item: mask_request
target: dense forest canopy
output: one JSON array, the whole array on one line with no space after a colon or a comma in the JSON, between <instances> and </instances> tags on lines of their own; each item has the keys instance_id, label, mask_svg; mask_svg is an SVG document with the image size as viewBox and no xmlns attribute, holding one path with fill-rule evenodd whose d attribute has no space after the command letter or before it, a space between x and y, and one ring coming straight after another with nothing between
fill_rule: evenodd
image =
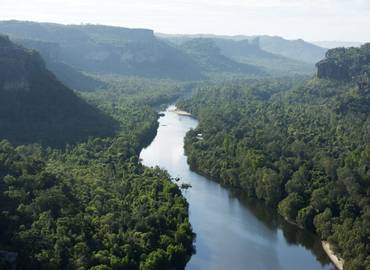
<instances>
[{"instance_id":1,"label":"dense forest canopy","mask_svg":"<svg viewBox=\"0 0 370 270\"><path fill-rule=\"evenodd\" d=\"M188 206L179 188L164 170L141 166L139 153L155 136L158 125L158 108L180 98L179 107L192 113L200 120L199 127L186 135L185 148L191 167L229 187L234 188L277 208L280 214L290 222L317 232L321 238L330 242L335 252L345 259L345 270L370 270L370 252L370 43L358 48L328 50L325 59L317 64L317 77L306 80L313 68L308 63L320 58L326 50L300 40L290 41L275 37L262 36L257 38L185 37L179 42L168 36L156 37L152 30L92 25L67 25L12 21L2 21L0 31L9 34L11 39L0 35L0 270L13 267L12 258L17 258L18 269L129 269L136 270L183 269L194 251L193 242L195 237L189 222ZM289 77L279 77L283 74L296 75Z\"/></svg>"},{"instance_id":2,"label":"dense forest canopy","mask_svg":"<svg viewBox=\"0 0 370 270\"><path fill-rule=\"evenodd\" d=\"M158 105L178 97L181 84L168 81L152 81L108 76L98 78L107 83L97 92L84 94L88 103L57 81L52 73L47 71L39 54L13 44L3 36L0 40L0 101L1 105L0 162L0 269L12 269L16 257L17 269L165 269L183 269L193 252L194 235L188 219L188 205L176 184L172 183L169 175L162 170L145 168L139 162L139 154L144 145L151 141L156 134L158 114L150 105ZM84 132L97 130L101 133L89 133L90 138L79 136L81 128ZM114 124L114 129L106 129L110 124ZM84 118L87 114L95 118ZM24 132L24 128L35 127ZM41 141L43 145L33 144ZM95 115L105 116L100 118ZM69 140L72 135L74 140Z\"/></svg>"},{"instance_id":3,"label":"dense forest canopy","mask_svg":"<svg viewBox=\"0 0 370 270\"><path fill-rule=\"evenodd\" d=\"M263 200L270 205L276 206L282 216L300 226L316 231L322 238L330 241L337 253L345 259L345 269L352 270L369 269L370 261L370 167L370 91L364 91L364 84L358 84L356 80L347 82L315 78L307 81L271 80L260 80L209 85L198 89L195 95L178 103L180 108L189 111L199 118L200 124L198 128L188 133L185 143L189 163L194 169L215 179L226 186L242 190L251 196ZM354 49L329 51L326 61L340 63L355 77L361 76L368 65L370 53L365 45L360 49ZM198 133L202 133L202 140L197 137Z\"/></svg>"},{"instance_id":4,"label":"dense forest canopy","mask_svg":"<svg viewBox=\"0 0 370 270\"><path fill-rule=\"evenodd\" d=\"M158 169L147 169L138 164L138 154L148 135L153 136L157 127L157 115L152 109L118 104L114 112L121 125L120 134L112 138L93 139L62 151L42 148L36 145L22 146L15 148L5 141L1 142L0 154L1 160L0 190L1 210L1 249L17 252L19 265L23 269L182 269L192 253L193 235L187 217L187 204L177 186L170 181L166 173Z\"/></svg>"}]
</instances>

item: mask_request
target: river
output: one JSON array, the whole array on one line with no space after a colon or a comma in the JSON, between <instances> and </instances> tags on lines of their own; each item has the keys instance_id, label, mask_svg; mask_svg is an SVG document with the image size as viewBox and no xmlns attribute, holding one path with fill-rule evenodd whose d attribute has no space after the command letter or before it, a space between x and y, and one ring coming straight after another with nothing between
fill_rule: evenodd
<instances>
[{"instance_id":1,"label":"river","mask_svg":"<svg viewBox=\"0 0 370 270\"><path fill-rule=\"evenodd\" d=\"M151 167L158 166L168 171L172 177L180 177L179 183L187 183L192 185L190 189L182 191L189 204L190 219L193 229L197 236L195 244L196 252L186 266L186 270L331 270L335 268L325 253L317 236L307 231L298 228L282 220L275 211L266 207L260 202L250 201L241 195L235 195L220 185L190 170L184 154L183 141L187 131L197 126L198 121L192 117L180 115L172 111L173 106L164 112L164 116L159 119L159 126L157 134L152 143L142 151L140 157L144 165Z\"/></svg>"}]
</instances>

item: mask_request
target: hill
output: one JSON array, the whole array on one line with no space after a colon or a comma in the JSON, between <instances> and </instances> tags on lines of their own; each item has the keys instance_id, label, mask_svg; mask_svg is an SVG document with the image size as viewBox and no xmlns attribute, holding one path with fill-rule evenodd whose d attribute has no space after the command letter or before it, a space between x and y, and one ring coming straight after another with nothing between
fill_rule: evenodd
<instances>
[{"instance_id":1,"label":"hill","mask_svg":"<svg viewBox=\"0 0 370 270\"><path fill-rule=\"evenodd\" d=\"M155 37L152 30L142 29L130 29L121 27L117 27L96 25L65 25L46 23L25 22L19 21L0 21L0 32L8 35L13 39L23 39L40 41L59 44L59 59L62 59L63 63L76 69L87 72L104 73L112 73L153 78L167 78L183 80L190 80L202 78L201 73L197 65L182 52Z\"/></svg>"},{"instance_id":2,"label":"hill","mask_svg":"<svg viewBox=\"0 0 370 270\"><path fill-rule=\"evenodd\" d=\"M318 46L300 39L296 40L288 40L280 37L274 36L258 36L259 40L261 49L272 53L281 55L288 58L309 63L315 63L323 58L327 49Z\"/></svg>"},{"instance_id":3,"label":"hill","mask_svg":"<svg viewBox=\"0 0 370 270\"><path fill-rule=\"evenodd\" d=\"M347 81L357 80L361 77L370 75L370 43L366 43L360 47L342 48L331 49L326 53L326 57L321 61L317 63L317 74L319 78L331 79L338 80Z\"/></svg>"},{"instance_id":4,"label":"hill","mask_svg":"<svg viewBox=\"0 0 370 270\"><path fill-rule=\"evenodd\" d=\"M160 33L156 36L173 44L180 45L194 39L206 39L213 40L223 55L237 62L246 64L255 65L269 73L275 75L300 74L310 74L314 72L314 63L322 59L326 50L310 43L300 40L287 40L279 37L261 36L229 36L207 35L169 35Z\"/></svg>"},{"instance_id":5,"label":"hill","mask_svg":"<svg viewBox=\"0 0 370 270\"><path fill-rule=\"evenodd\" d=\"M254 36L236 35L238 36L216 35L207 34L189 35L171 35L167 34L157 33L156 35L161 38L168 40L176 44L180 44L190 39L199 38L206 38L239 41L249 40L250 43L259 44L260 49L267 52L280 56L298 61L312 64L317 62L323 58L327 49L321 47L309 42L305 41L301 39L295 40L290 40L277 36L258 35Z\"/></svg>"},{"instance_id":6,"label":"hill","mask_svg":"<svg viewBox=\"0 0 370 270\"><path fill-rule=\"evenodd\" d=\"M281 75L292 74L308 74L313 73L314 69L313 65L308 63L288 58L287 57L272 53L262 49L260 43L259 39L249 40L235 40L216 38L214 41L217 47L220 48L222 54L238 62L248 64L255 65L271 74Z\"/></svg>"},{"instance_id":7,"label":"hill","mask_svg":"<svg viewBox=\"0 0 370 270\"><path fill-rule=\"evenodd\" d=\"M60 47L57 43L38 41L39 40L18 39L13 40L19 44L27 48L36 50L40 53L46 64L46 67L55 74L58 79L64 84L70 88L81 91L92 91L98 88L103 86L103 83L91 77L86 75L82 72L63 62L63 59L60 58L61 51Z\"/></svg>"},{"instance_id":8,"label":"hill","mask_svg":"<svg viewBox=\"0 0 370 270\"><path fill-rule=\"evenodd\" d=\"M201 69L208 73L208 74L212 73L214 74L219 73L228 74L251 75L261 75L265 73L262 70L255 66L247 64L239 63L229 58L222 54L220 49L215 41L211 39L201 38L196 39L192 39L181 44L180 47L185 53L191 57L193 61L197 62Z\"/></svg>"},{"instance_id":9,"label":"hill","mask_svg":"<svg viewBox=\"0 0 370 270\"><path fill-rule=\"evenodd\" d=\"M66 25L17 21L0 21L0 32L8 35L27 47L39 50L45 59L48 68L54 72L60 80L72 88L80 90L88 90L95 89L98 83L84 73L115 74L151 78L185 80L193 80L206 79L210 72L220 72L226 75L255 75L257 69L265 75L310 74L314 71L314 63L323 56L327 50L303 41L291 41L276 37L263 36L259 37L238 36L234 37L207 35L172 35L154 34L152 30L96 25ZM201 40L211 42L221 51L213 55L217 60L205 62L204 53L201 60L197 58L198 48L190 48ZM48 50L51 50L51 57L45 57L49 54Z\"/></svg>"},{"instance_id":10,"label":"hill","mask_svg":"<svg viewBox=\"0 0 370 270\"><path fill-rule=\"evenodd\" d=\"M6 36L0 36L0 138L6 139L15 144L39 143L52 146L59 146L84 140L91 136L106 136L114 134L114 121L75 95L74 92L59 82L53 74L47 70L41 56L36 52L14 44Z\"/></svg>"}]
</instances>

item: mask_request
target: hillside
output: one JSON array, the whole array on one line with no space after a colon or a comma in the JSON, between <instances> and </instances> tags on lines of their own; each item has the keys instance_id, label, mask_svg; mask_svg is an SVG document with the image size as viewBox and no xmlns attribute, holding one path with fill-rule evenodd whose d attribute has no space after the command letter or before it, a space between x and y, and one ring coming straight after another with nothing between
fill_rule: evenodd
<instances>
[{"instance_id":1,"label":"hillside","mask_svg":"<svg viewBox=\"0 0 370 270\"><path fill-rule=\"evenodd\" d=\"M265 73L261 69L256 66L240 63L233 60L229 58L222 54L220 49L215 41L211 39L201 38L197 39L194 39L187 41L180 45L180 48L196 62L197 62L201 69L208 73L236 74L243 75L262 75Z\"/></svg>"},{"instance_id":2,"label":"hillside","mask_svg":"<svg viewBox=\"0 0 370 270\"><path fill-rule=\"evenodd\" d=\"M318 46L300 39L296 40L288 40L280 37L266 36L260 36L258 37L261 49L272 53L281 55L288 58L309 63L315 63L323 58L327 49Z\"/></svg>"},{"instance_id":3,"label":"hillside","mask_svg":"<svg viewBox=\"0 0 370 270\"><path fill-rule=\"evenodd\" d=\"M152 30L96 25L66 25L17 21L0 21L0 33L6 34L26 47L38 50L45 59L48 68L53 71L60 80L71 88L82 90L90 90L99 88L99 82L83 73L116 74L149 78L185 80L194 80L205 79L213 72L221 72L224 76L256 75L256 73L268 75L311 74L314 70L313 64L321 58L327 50L301 40L286 40L282 38L265 36L258 37L238 36L234 37L207 35L165 35L161 34L155 35ZM204 48L199 48L201 40ZM214 45L205 44L206 41ZM199 49L204 50L200 54ZM219 52L214 51L217 47Z\"/></svg>"},{"instance_id":4,"label":"hillside","mask_svg":"<svg viewBox=\"0 0 370 270\"><path fill-rule=\"evenodd\" d=\"M13 39L23 39L40 41L58 44L60 49L58 57L62 59L63 63L76 69L87 72L108 73L113 73L127 75L140 76L152 78L167 78L183 80L190 80L202 78L198 66L180 51L159 40L154 36L153 31L144 29L130 29L121 27L117 27L94 25L65 25L46 23L40 23L16 21L0 21L0 32L8 35Z\"/></svg>"},{"instance_id":5,"label":"hillside","mask_svg":"<svg viewBox=\"0 0 370 270\"><path fill-rule=\"evenodd\" d=\"M289 59L307 63L312 64L317 62L323 58L327 49L321 47L309 42L305 41L301 39L297 40L291 40L276 36L259 35L253 36L239 35L235 36L217 35L206 34L192 35L173 35L157 33L156 35L161 38L169 41L176 44L180 44L191 39L200 38L208 38L217 40L242 41L248 40L252 44L259 44L260 50L267 52Z\"/></svg>"},{"instance_id":6,"label":"hillside","mask_svg":"<svg viewBox=\"0 0 370 270\"><path fill-rule=\"evenodd\" d=\"M69 89L59 82L51 72L47 70L41 57L37 52L28 50L13 43L6 37L0 35L0 138L6 139L15 144L22 144L39 142L45 145L58 146L85 140L90 136L108 136L114 133L114 121L78 97Z\"/></svg>"},{"instance_id":7,"label":"hillside","mask_svg":"<svg viewBox=\"0 0 370 270\"><path fill-rule=\"evenodd\" d=\"M58 79L59 80L68 87L76 90L85 91L91 91L103 86L103 83L88 76L84 74L78 70L64 63L60 56L61 52L60 46L56 43L39 41L37 40L19 39L15 39L14 42L19 44L29 49L33 49L39 52L44 60L47 68L48 69L55 74Z\"/></svg>"},{"instance_id":8,"label":"hillside","mask_svg":"<svg viewBox=\"0 0 370 270\"><path fill-rule=\"evenodd\" d=\"M230 36L208 35L170 35L157 33L156 35L166 41L176 45L180 45L195 39L204 39L213 40L223 55L231 59L240 63L248 64L257 66L273 75L302 74L310 74L314 72L314 63L322 59L326 50L310 43L301 40L297 41L293 40L287 40L279 37L259 36Z\"/></svg>"},{"instance_id":9,"label":"hillside","mask_svg":"<svg viewBox=\"0 0 370 270\"><path fill-rule=\"evenodd\" d=\"M259 39L251 40L235 40L216 38L214 41L217 47L220 48L222 54L238 62L248 64L255 65L265 70L269 73L274 75L299 74L308 74L313 73L314 69L313 65L300 61L288 58L275 53L271 53L262 49L260 44Z\"/></svg>"}]
</instances>

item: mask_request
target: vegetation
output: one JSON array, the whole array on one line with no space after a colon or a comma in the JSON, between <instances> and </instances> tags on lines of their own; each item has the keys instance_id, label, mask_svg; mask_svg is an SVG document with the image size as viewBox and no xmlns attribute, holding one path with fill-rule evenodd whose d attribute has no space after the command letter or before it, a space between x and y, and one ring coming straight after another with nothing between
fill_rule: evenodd
<instances>
[{"instance_id":1,"label":"vegetation","mask_svg":"<svg viewBox=\"0 0 370 270\"><path fill-rule=\"evenodd\" d=\"M144 29L134 29L97 25L66 25L17 21L1 21L0 26L0 32L9 35L13 41L18 42L26 47L38 50L44 58L49 69L65 84L71 88L86 91L99 87L99 81L94 80L86 74L96 73L101 74L118 74L128 76L136 76L154 79L167 79L187 81L203 80L208 78L231 77L281 76L288 74L311 74L314 70L314 63L323 57L326 50L301 40L295 41L285 40L278 37L233 37L211 36L207 37L191 36L177 37L163 35L155 36L152 30Z\"/></svg>"},{"instance_id":2,"label":"vegetation","mask_svg":"<svg viewBox=\"0 0 370 270\"><path fill-rule=\"evenodd\" d=\"M278 207L279 212L288 220L306 228L314 230L324 239L330 240L336 252L345 259L345 269L350 270L370 269L370 247L369 243L370 231L370 112L369 91L364 91L364 84L359 85L354 81L346 83L315 78L304 82L297 80L279 80L251 81L216 84L199 88L191 99L185 99L178 104L180 108L193 113L200 121L199 128L188 133L185 142L188 161L194 169L215 179L226 186L242 190L250 196L263 200L268 204ZM196 137L198 133L202 134L202 140Z\"/></svg>"},{"instance_id":3,"label":"vegetation","mask_svg":"<svg viewBox=\"0 0 370 270\"><path fill-rule=\"evenodd\" d=\"M271 76L302 75L312 74L314 71L314 66L313 61L306 62L300 58L296 51L297 42L285 40L277 37L270 40L266 39L261 39L272 45L276 43L277 47L272 54L268 49L271 47L261 48L266 43L261 43L259 38L244 36L237 36L233 37L229 36L201 35L173 35L157 34L162 38L186 52L207 69L217 69L223 72L233 72L237 74L244 70L244 75L267 74ZM302 54L316 54L311 50L315 50L316 46L309 46L305 47L306 42L302 42L299 47ZM325 49L320 48L320 56L314 61L322 59L325 53ZM287 43L285 44L277 45L282 41ZM213 62L214 66L206 64ZM220 73L213 77L220 77ZM284 55L284 49L288 56ZM290 46L291 42L295 46ZM200 58L196 57L200 54ZM285 49L278 48L279 46Z\"/></svg>"},{"instance_id":4,"label":"vegetation","mask_svg":"<svg viewBox=\"0 0 370 270\"><path fill-rule=\"evenodd\" d=\"M276 54L271 53L262 49L258 38L251 40L246 39L240 40L235 40L223 38L215 38L213 39L206 39L212 41L215 46L219 48L221 54L239 63L248 64L257 68L272 76L285 76L289 74L293 75L298 74L305 75L314 73L314 65L312 64L292 59Z\"/></svg>"},{"instance_id":5,"label":"vegetation","mask_svg":"<svg viewBox=\"0 0 370 270\"><path fill-rule=\"evenodd\" d=\"M326 49L305 41L301 39L295 40L287 40L283 38L275 36L260 36L258 37L261 49L262 49L268 52L284 56L288 58L297 60L298 61L303 61L309 63L315 63L322 59L325 55Z\"/></svg>"},{"instance_id":6,"label":"vegetation","mask_svg":"<svg viewBox=\"0 0 370 270\"><path fill-rule=\"evenodd\" d=\"M367 80L369 80L370 74L370 43L367 43L358 48L354 47L350 48L338 48L329 50L326 54L326 58L317 64L319 78L332 79L344 81L348 82L354 80L358 80L365 76Z\"/></svg>"},{"instance_id":7,"label":"vegetation","mask_svg":"<svg viewBox=\"0 0 370 270\"><path fill-rule=\"evenodd\" d=\"M187 95L195 84L190 82L187 83L170 80L162 80L146 79L138 77L131 77L115 75L95 75L96 79L103 82L103 87L94 92L86 93L81 93L81 95L91 102L103 100L112 105L123 103L135 104L138 106L151 106L155 107L167 103L173 102L181 96Z\"/></svg>"},{"instance_id":8,"label":"vegetation","mask_svg":"<svg viewBox=\"0 0 370 270\"><path fill-rule=\"evenodd\" d=\"M281 75L302 73L312 73L314 69L314 64L322 59L325 55L326 49L300 39L298 40L289 40L276 36L246 36L242 35L232 36L227 36L207 34L191 35L178 35L156 34L160 37L174 44L179 45L195 39L203 39L212 40L224 55L239 62L260 66L267 70Z\"/></svg>"},{"instance_id":9,"label":"vegetation","mask_svg":"<svg viewBox=\"0 0 370 270\"><path fill-rule=\"evenodd\" d=\"M117 74L129 76L139 76L149 78L187 80L196 80L204 78L197 64L181 51L158 39L154 35L152 30L142 29L131 29L120 27L93 25L65 25L46 23L25 22L19 21L2 21L0 24L0 33L9 35L13 39L29 41L23 45L28 46L33 46L40 42L45 43L52 43L57 45L57 53L53 55L52 60L63 63L77 70L91 73L108 74ZM62 67L58 67L57 71Z\"/></svg>"},{"instance_id":10,"label":"vegetation","mask_svg":"<svg viewBox=\"0 0 370 270\"><path fill-rule=\"evenodd\" d=\"M156 38L151 30L89 25L72 26L11 21L0 23L0 30L42 51L42 55L47 58L47 68L58 72L59 79L81 90L99 89L94 92L75 93L64 85L48 70L38 53L13 44L8 38L0 36L0 268L11 268L9 260L4 260L4 254L18 258L18 269L139 269L144 270L183 269L193 252L193 233L188 218L188 206L179 189L163 170L142 167L138 157L141 149L154 138L158 124L158 115L153 108L187 95L193 87L197 86L194 97L180 101L178 106L199 117L200 127L189 132L185 141L189 164L195 169L227 186L241 190L276 207L281 215L291 222L315 231L334 246L335 251L345 259L345 270L369 270L370 260L370 144L370 56L369 43L359 48L329 50L326 58L318 64L318 77L304 82L302 77L252 80L240 79L240 75L265 76L265 70L237 59L245 45L251 50L254 58L256 54L263 54L264 60L276 57L260 50L266 46L266 37L252 43L244 41L237 44L209 39L191 39L175 47ZM170 80L201 80L206 76L237 76L239 78L222 83L223 77L214 82L188 83ZM313 48L313 56L308 48L304 53L308 59L322 53L321 48ZM269 50L280 50L281 46L274 41ZM80 71L98 73L88 76ZM288 50L286 56L298 53ZM149 77L144 79L130 75Z\"/></svg>"},{"instance_id":11,"label":"vegetation","mask_svg":"<svg viewBox=\"0 0 370 270\"><path fill-rule=\"evenodd\" d=\"M47 69L54 73L58 80L60 80L63 84L72 89L83 91L92 91L100 87L102 87L102 83L99 81L94 79L80 71L64 63L59 57L60 53L60 48L58 43L49 42L45 42L37 40L15 39L14 41L18 44L22 45L26 48L31 49L38 51L44 60L46 65Z\"/></svg>"},{"instance_id":12,"label":"vegetation","mask_svg":"<svg viewBox=\"0 0 370 270\"><path fill-rule=\"evenodd\" d=\"M181 44L180 48L196 62L206 74L210 75L219 76L222 74L227 75L247 75L252 76L263 75L264 73L262 70L255 66L247 64L240 63L233 60L229 58L222 54L220 49L217 45L214 40L202 38L192 39Z\"/></svg>"},{"instance_id":13,"label":"vegetation","mask_svg":"<svg viewBox=\"0 0 370 270\"><path fill-rule=\"evenodd\" d=\"M53 75L45 69L41 58L33 51L28 51L11 43L6 37L0 40L0 111L1 137L17 143L17 147L5 140L0 141L0 269L11 269L13 262L9 260L9 254L17 258L17 269L140 269L144 270L183 269L193 252L194 235L188 219L188 205L176 184L172 183L168 174L162 170L145 168L139 163L139 154L143 146L152 140L158 127L157 112L146 104L159 105L177 97L182 88L173 82L163 81L148 81L110 76L98 77L106 83L100 91L84 94L90 104L78 97L70 90L57 81ZM90 131L105 131L105 126L112 122L116 128L108 133L95 133ZM88 127L90 138L78 136ZM89 112L92 118L84 118ZM95 116L104 114L104 119ZM17 121L10 122L11 117Z\"/></svg>"},{"instance_id":14,"label":"vegetation","mask_svg":"<svg viewBox=\"0 0 370 270\"><path fill-rule=\"evenodd\" d=\"M23 269L183 269L192 252L193 235L188 219L187 204L176 184L172 183L166 173L158 169L146 169L138 163L139 135L144 136L150 130L141 130L142 134L136 134L137 130L132 130L114 138L94 139L74 147L68 147L65 151L44 149L37 145L21 146L14 148L4 140L0 144L0 216L0 249L18 252L18 268ZM142 120L135 125L144 127L156 120L156 114L151 114L152 120L145 115L151 112L144 109L125 116L137 120L136 114L141 113Z\"/></svg>"},{"instance_id":15,"label":"vegetation","mask_svg":"<svg viewBox=\"0 0 370 270\"><path fill-rule=\"evenodd\" d=\"M6 139L15 144L40 143L44 145L61 147L67 143L74 143L84 141L90 136L101 137L113 135L117 124L108 116L87 103L58 81L53 74L46 69L43 61L37 52L27 50L10 42L8 38L0 36L0 138Z\"/></svg>"}]
</instances>

